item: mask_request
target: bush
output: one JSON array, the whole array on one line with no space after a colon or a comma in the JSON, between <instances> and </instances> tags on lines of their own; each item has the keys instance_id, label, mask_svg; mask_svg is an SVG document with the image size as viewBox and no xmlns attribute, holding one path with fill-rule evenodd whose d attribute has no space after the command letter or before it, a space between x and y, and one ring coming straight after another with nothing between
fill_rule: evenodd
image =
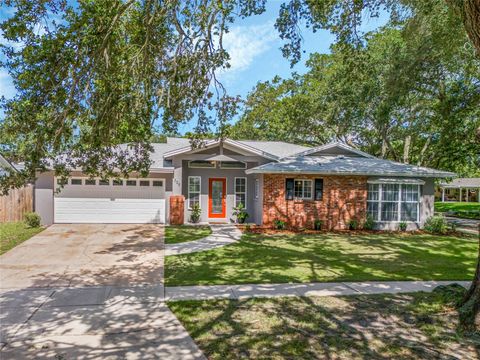
<instances>
[{"instance_id":1,"label":"bush","mask_svg":"<svg viewBox=\"0 0 480 360\"><path fill-rule=\"evenodd\" d=\"M37 213L31 212L29 212L24 214L24 221L26 225L32 228L35 228L40 226L41 219L39 215Z\"/></svg>"},{"instance_id":2,"label":"bush","mask_svg":"<svg viewBox=\"0 0 480 360\"><path fill-rule=\"evenodd\" d=\"M403 222L400 222L398 228L399 226L399 230L403 232L407 230L407 223L405 221L401 221Z\"/></svg>"},{"instance_id":3,"label":"bush","mask_svg":"<svg viewBox=\"0 0 480 360\"><path fill-rule=\"evenodd\" d=\"M320 231L321 230L322 230L323 221L319 219L316 219L314 222L314 230Z\"/></svg>"},{"instance_id":4,"label":"bush","mask_svg":"<svg viewBox=\"0 0 480 360\"><path fill-rule=\"evenodd\" d=\"M199 204L197 203L195 203L192 207L190 218L190 222L194 223L198 223L200 219L201 215L201 209Z\"/></svg>"},{"instance_id":5,"label":"bush","mask_svg":"<svg viewBox=\"0 0 480 360\"><path fill-rule=\"evenodd\" d=\"M286 225L285 221L279 220L280 219L275 219L273 222L274 228L277 230L285 230L286 226Z\"/></svg>"},{"instance_id":6,"label":"bush","mask_svg":"<svg viewBox=\"0 0 480 360\"><path fill-rule=\"evenodd\" d=\"M369 215L368 214L364 223L363 228L366 230L373 230L374 228L375 222L373 216Z\"/></svg>"},{"instance_id":7,"label":"bush","mask_svg":"<svg viewBox=\"0 0 480 360\"><path fill-rule=\"evenodd\" d=\"M424 229L429 232L436 234L444 234L446 233L448 229L448 225L446 219L442 216L432 216L427 219L424 226Z\"/></svg>"},{"instance_id":8,"label":"bush","mask_svg":"<svg viewBox=\"0 0 480 360\"><path fill-rule=\"evenodd\" d=\"M357 230L358 226L358 221L355 219L351 219L353 220L350 220L348 224L349 224L349 230Z\"/></svg>"},{"instance_id":9,"label":"bush","mask_svg":"<svg viewBox=\"0 0 480 360\"><path fill-rule=\"evenodd\" d=\"M233 208L233 213L232 213L236 218L238 223L243 224L249 216L249 215L246 211L243 204L241 202L238 206Z\"/></svg>"}]
</instances>

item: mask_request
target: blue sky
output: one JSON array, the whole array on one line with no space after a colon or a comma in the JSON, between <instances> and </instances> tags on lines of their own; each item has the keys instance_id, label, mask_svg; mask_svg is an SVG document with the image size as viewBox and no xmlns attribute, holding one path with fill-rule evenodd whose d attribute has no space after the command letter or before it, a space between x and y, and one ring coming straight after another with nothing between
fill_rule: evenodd
<instances>
[{"instance_id":1,"label":"blue sky","mask_svg":"<svg viewBox=\"0 0 480 360\"><path fill-rule=\"evenodd\" d=\"M280 49L282 42L273 26L282 1L267 1L267 11L260 15L238 20L230 26L230 32L224 36L224 46L231 56L231 67L221 73L219 77L226 88L229 94L245 97L257 82L269 80L276 75L286 78L294 71L303 74L306 70L305 63L312 52L328 53L330 46L334 40L334 36L326 31L318 31L314 33L308 29L303 28L302 33L304 39L303 46L304 53L300 62L291 68L288 60L283 57ZM2 68L0 72L0 95L10 98L15 95L15 89L7 72ZM369 31L385 23L387 16L383 16L378 19L371 19L366 17L362 30ZM192 120L188 123L179 127L181 133L191 130L196 120ZM9 9L4 8L0 10L0 20L9 15Z\"/></svg>"}]
</instances>

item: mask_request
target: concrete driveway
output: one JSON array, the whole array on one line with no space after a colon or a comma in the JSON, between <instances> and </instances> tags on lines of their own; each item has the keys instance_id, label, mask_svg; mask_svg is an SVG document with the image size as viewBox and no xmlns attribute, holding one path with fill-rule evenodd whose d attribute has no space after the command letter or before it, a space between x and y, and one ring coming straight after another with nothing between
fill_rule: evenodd
<instances>
[{"instance_id":1,"label":"concrete driveway","mask_svg":"<svg viewBox=\"0 0 480 360\"><path fill-rule=\"evenodd\" d=\"M66 224L53 225L0 257L0 359L7 359L177 359L202 359L203 355L180 323L164 303L163 270L163 240L164 228L159 225Z\"/></svg>"}]
</instances>

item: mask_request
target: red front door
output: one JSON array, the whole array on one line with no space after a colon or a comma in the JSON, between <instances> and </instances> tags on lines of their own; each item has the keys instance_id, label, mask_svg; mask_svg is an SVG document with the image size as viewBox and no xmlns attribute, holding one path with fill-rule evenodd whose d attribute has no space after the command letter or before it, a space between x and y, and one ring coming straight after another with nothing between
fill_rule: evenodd
<instances>
[{"instance_id":1,"label":"red front door","mask_svg":"<svg viewBox=\"0 0 480 360\"><path fill-rule=\"evenodd\" d=\"M209 178L209 195L208 218L225 218L226 216L226 180L225 178Z\"/></svg>"}]
</instances>

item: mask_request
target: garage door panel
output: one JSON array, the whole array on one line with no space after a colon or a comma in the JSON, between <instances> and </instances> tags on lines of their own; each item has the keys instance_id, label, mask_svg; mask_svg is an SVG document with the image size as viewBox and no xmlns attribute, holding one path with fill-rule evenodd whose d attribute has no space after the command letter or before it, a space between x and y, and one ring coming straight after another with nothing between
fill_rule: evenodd
<instances>
[{"instance_id":1,"label":"garage door panel","mask_svg":"<svg viewBox=\"0 0 480 360\"><path fill-rule=\"evenodd\" d=\"M165 223L165 199L120 199L102 198L90 199L80 198L55 198L55 222L60 223Z\"/></svg>"}]
</instances>

